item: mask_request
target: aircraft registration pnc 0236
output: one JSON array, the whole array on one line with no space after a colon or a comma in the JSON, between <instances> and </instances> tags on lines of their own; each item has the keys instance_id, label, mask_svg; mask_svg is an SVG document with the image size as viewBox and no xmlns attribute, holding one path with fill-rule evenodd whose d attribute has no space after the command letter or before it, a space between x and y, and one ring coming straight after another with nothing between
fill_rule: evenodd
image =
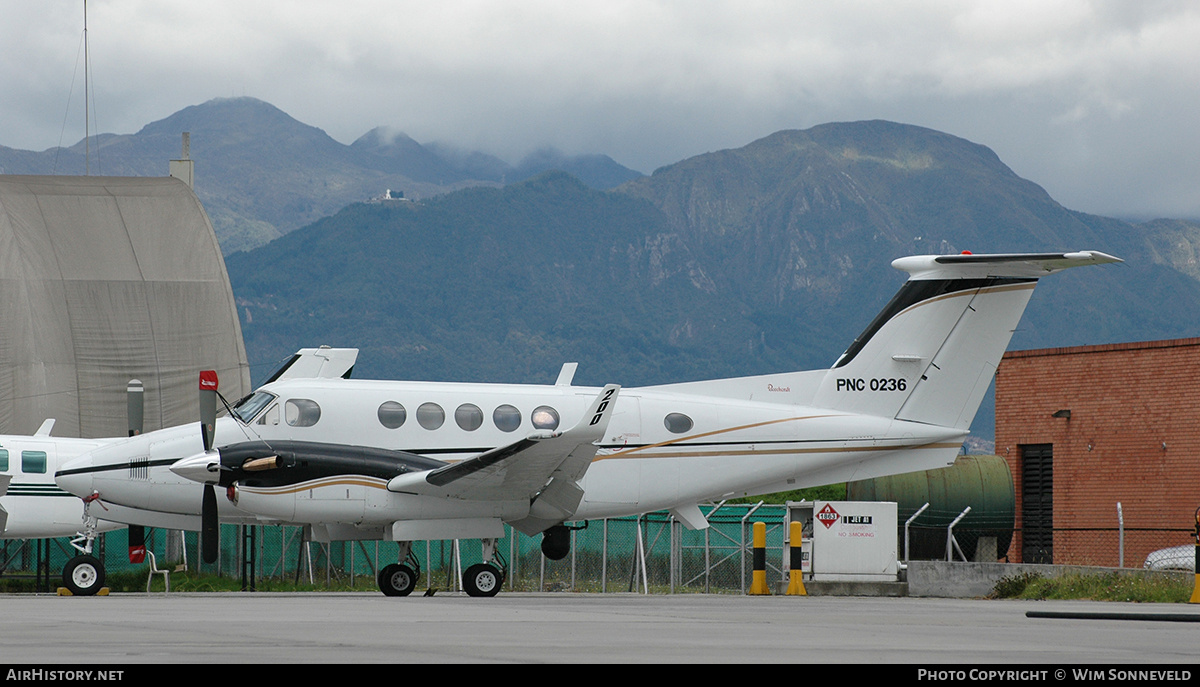
<instances>
[{"instance_id":1,"label":"aircraft registration pnc 0236","mask_svg":"<svg viewBox=\"0 0 1200 687\"><path fill-rule=\"evenodd\" d=\"M385 595L407 595L421 574L410 545L417 540L481 538L484 562L466 570L462 586L472 596L494 595L506 573L494 546L506 523L527 534L543 533L542 550L551 559L567 555L570 537L564 523L666 509L691 529L708 526L697 505L712 499L760 494L951 465L1039 277L1071 267L1120 261L1110 255L1089 251L1075 253L921 256L899 258L891 264L910 275L897 294L829 369L626 389L572 387L574 364L567 364L554 385L527 385L299 379L266 384L219 421L202 409L201 433L193 426L168 429L97 448L58 471L57 484L74 494L158 514L174 528L215 530L217 519L304 524L316 541L378 539L400 541L400 562L381 569L377 580Z\"/></svg>"}]
</instances>

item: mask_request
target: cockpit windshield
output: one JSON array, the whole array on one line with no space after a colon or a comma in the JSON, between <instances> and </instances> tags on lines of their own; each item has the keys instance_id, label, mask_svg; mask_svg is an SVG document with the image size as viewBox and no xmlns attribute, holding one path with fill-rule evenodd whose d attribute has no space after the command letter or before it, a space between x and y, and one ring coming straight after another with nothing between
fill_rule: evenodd
<instances>
[{"instance_id":1,"label":"cockpit windshield","mask_svg":"<svg viewBox=\"0 0 1200 687\"><path fill-rule=\"evenodd\" d=\"M244 423L248 424L267 406L277 397L273 394L262 390L256 392L237 405L233 410L234 415Z\"/></svg>"}]
</instances>

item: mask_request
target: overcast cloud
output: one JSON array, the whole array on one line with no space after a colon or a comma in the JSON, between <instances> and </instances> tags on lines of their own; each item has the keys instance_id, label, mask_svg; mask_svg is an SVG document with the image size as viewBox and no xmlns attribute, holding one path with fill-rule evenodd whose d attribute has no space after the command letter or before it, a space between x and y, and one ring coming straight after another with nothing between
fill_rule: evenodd
<instances>
[{"instance_id":1,"label":"overcast cloud","mask_svg":"<svg viewBox=\"0 0 1200 687\"><path fill-rule=\"evenodd\" d=\"M796 1L444 1L437 2L274 0L89 0L89 37L98 130L130 134L150 122L214 97L258 97L347 144L377 125L391 126L422 142L440 141L493 153L512 161L546 144L570 153L600 152L643 172L707 151L739 146L783 128L806 128L823 122L882 118L935 128L989 146L1020 175L1040 184L1067 207L1107 215L1200 217L1200 133L1193 118L1200 109L1200 3L1180 1ZM0 145L39 151L83 137L81 42L83 0L0 0Z\"/></svg>"}]
</instances>

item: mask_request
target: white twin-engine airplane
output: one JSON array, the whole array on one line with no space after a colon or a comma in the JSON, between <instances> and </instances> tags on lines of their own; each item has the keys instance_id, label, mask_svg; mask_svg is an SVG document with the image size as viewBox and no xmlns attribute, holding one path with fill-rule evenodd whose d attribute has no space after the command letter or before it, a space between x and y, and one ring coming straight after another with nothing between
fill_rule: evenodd
<instances>
[{"instance_id":1,"label":"white twin-engine airplane","mask_svg":"<svg viewBox=\"0 0 1200 687\"><path fill-rule=\"evenodd\" d=\"M543 533L542 551L553 560L566 555L570 543L566 522L668 509L691 529L707 527L698 503L951 465L1039 277L1070 267L1120 261L1100 252L1052 254L920 256L895 259L893 266L910 274L908 281L830 369L627 389L573 387L574 364L566 365L554 386L301 379L266 384L213 425L215 400L201 402L202 427L175 427L99 447L57 472L57 484L76 495L159 515L166 526L215 532L218 520L304 524L317 541L377 539L401 542L400 562L381 569L377 582L386 595L408 595L421 575L410 545L416 540L481 538L484 562L466 570L462 586L472 597L496 594L506 572L494 546L506 523L527 534ZM207 555L216 556L215 536L205 536Z\"/></svg>"},{"instance_id":2,"label":"white twin-engine airplane","mask_svg":"<svg viewBox=\"0 0 1200 687\"><path fill-rule=\"evenodd\" d=\"M77 498L56 486L54 476L57 467L114 439L83 439L50 436L55 420L47 418L33 435L0 435L0 539L30 539L76 537L84 523L85 507ZM91 537L77 537L72 543L81 553L66 564L63 571L64 584L77 593L94 585L97 589L103 585L103 571L96 567L96 559L91 556L91 539L100 532L115 530L124 525L106 520L91 520Z\"/></svg>"}]
</instances>

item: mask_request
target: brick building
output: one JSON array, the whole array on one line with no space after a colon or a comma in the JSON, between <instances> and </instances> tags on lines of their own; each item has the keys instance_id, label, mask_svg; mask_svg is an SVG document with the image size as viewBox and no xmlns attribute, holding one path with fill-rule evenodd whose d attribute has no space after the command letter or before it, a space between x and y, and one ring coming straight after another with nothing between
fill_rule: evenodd
<instances>
[{"instance_id":1,"label":"brick building","mask_svg":"<svg viewBox=\"0 0 1200 687\"><path fill-rule=\"evenodd\" d=\"M1124 566L1139 567L1149 551L1195 541L1190 536L1200 496L1200 338L1008 352L1003 358L996 376L996 452L1007 459L1015 482L1017 534L1008 553L1011 561L1118 566L1117 503L1122 503L1125 532ZM1150 532L1146 529L1171 529L1175 532Z\"/></svg>"}]
</instances>

